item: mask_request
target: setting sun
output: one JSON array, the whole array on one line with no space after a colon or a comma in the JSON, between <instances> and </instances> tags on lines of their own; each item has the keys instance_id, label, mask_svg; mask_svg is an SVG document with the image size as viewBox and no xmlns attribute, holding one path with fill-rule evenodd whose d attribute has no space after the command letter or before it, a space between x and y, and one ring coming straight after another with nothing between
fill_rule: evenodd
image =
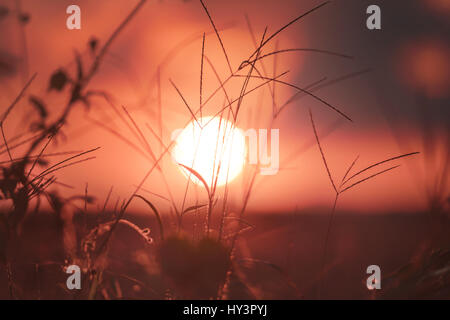
<instances>
[{"instance_id":1,"label":"setting sun","mask_svg":"<svg viewBox=\"0 0 450 320\"><path fill-rule=\"evenodd\" d=\"M242 170L244 165L246 152L244 133L230 122L224 119L208 117L203 117L197 121L193 121L183 129L176 138L176 144L174 149L173 156L176 162L191 168L200 174L209 186L217 184L217 186L223 185L237 177ZM180 166L180 170L193 181L196 183L201 183L198 179Z\"/></svg>"},{"instance_id":2,"label":"setting sun","mask_svg":"<svg viewBox=\"0 0 450 320\"><path fill-rule=\"evenodd\" d=\"M449 0L370 1L290 0L183 0L161 1L139 0L82 0L74 1L0 0L0 300L144 300L143 312L161 314L168 319L234 318L285 319L304 312L304 300L450 300L450 108L450 46L448 40ZM12 316L22 309L11 306Z\"/></svg>"}]
</instances>

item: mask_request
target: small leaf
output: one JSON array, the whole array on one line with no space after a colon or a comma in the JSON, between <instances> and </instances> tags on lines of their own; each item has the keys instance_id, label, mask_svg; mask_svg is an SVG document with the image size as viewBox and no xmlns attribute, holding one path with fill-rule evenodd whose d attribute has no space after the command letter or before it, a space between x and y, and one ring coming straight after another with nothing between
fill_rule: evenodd
<instances>
[{"instance_id":1,"label":"small leaf","mask_svg":"<svg viewBox=\"0 0 450 320\"><path fill-rule=\"evenodd\" d=\"M40 115L40 117L44 119L45 118L48 116L48 113L44 104L40 98L34 96L30 96L29 99L30 103L36 108Z\"/></svg>"},{"instance_id":2,"label":"small leaf","mask_svg":"<svg viewBox=\"0 0 450 320\"><path fill-rule=\"evenodd\" d=\"M0 19L4 18L8 16L10 11L8 7L4 6L0 6Z\"/></svg>"},{"instance_id":3,"label":"small leaf","mask_svg":"<svg viewBox=\"0 0 450 320\"><path fill-rule=\"evenodd\" d=\"M45 129L46 127L44 122L42 121L35 121L30 124L30 131L33 132L37 132Z\"/></svg>"},{"instance_id":4,"label":"small leaf","mask_svg":"<svg viewBox=\"0 0 450 320\"><path fill-rule=\"evenodd\" d=\"M83 69L82 62L80 54L76 51L75 52L75 58L77 66L77 79L79 80L83 79Z\"/></svg>"},{"instance_id":5,"label":"small leaf","mask_svg":"<svg viewBox=\"0 0 450 320\"><path fill-rule=\"evenodd\" d=\"M16 57L5 52L0 52L0 77L5 76L13 76L18 73L19 67L19 59Z\"/></svg>"},{"instance_id":6,"label":"small leaf","mask_svg":"<svg viewBox=\"0 0 450 320\"><path fill-rule=\"evenodd\" d=\"M95 52L98 46L98 41L99 43L98 39L93 37L93 38L90 39L88 43L89 46L91 51L94 52Z\"/></svg>"},{"instance_id":7,"label":"small leaf","mask_svg":"<svg viewBox=\"0 0 450 320\"><path fill-rule=\"evenodd\" d=\"M49 87L49 91L51 90L62 91L66 85L68 81L68 78L64 70L60 69L53 73L50 79Z\"/></svg>"},{"instance_id":8,"label":"small leaf","mask_svg":"<svg viewBox=\"0 0 450 320\"><path fill-rule=\"evenodd\" d=\"M74 103L82 98L81 93L81 86L78 82L73 88L71 95L71 98L70 103Z\"/></svg>"},{"instance_id":9,"label":"small leaf","mask_svg":"<svg viewBox=\"0 0 450 320\"><path fill-rule=\"evenodd\" d=\"M186 208L182 213L182 215L184 215L191 211L192 211L208 206L205 204L201 205L197 205Z\"/></svg>"},{"instance_id":10,"label":"small leaf","mask_svg":"<svg viewBox=\"0 0 450 320\"><path fill-rule=\"evenodd\" d=\"M181 166L187 170L191 173L198 179L201 181L208 195L208 198L211 199L211 195L210 190L208 186L208 185L204 179L198 172L191 168L181 163L177 163Z\"/></svg>"},{"instance_id":11,"label":"small leaf","mask_svg":"<svg viewBox=\"0 0 450 320\"><path fill-rule=\"evenodd\" d=\"M87 203L88 204L94 204L96 202L96 198L93 196L89 196L90 195L86 196L83 196L83 197Z\"/></svg>"},{"instance_id":12,"label":"small leaf","mask_svg":"<svg viewBox=\"0 0 450 320\"><path fill-rule=\"evenodd\" d=\"M40 158L37 160L37 164L41 166L47 166L49 163L47 160Z\"/></svg>"},{"instance_id":13,"label":"small leaf","mask_svg":"<svg viewBox=\"0 0 450 320\"><path fill-rule=\"evenodd\" d=\"M21 23L25 25L26 24L28 24L31 19L30 15L27 13L21 13L18 17L18 18L20 22Z\"/></svg>"}]
</instances>

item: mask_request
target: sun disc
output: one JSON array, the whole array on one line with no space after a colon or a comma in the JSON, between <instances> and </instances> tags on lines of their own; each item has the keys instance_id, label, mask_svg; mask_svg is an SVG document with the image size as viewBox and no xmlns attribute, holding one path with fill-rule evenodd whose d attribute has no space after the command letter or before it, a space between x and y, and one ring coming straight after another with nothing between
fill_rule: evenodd
<instances>
[{"instance_id":1,"label":"sun disc","mask_svg":"<svg viewBox=\"0 0 450 320\"><path fill-rule=\"evenodd\" d=\"M209 186L215 185L220 186L236 178L240 173L244 167L246 152L245 137L242 131L236 127L229 121L215 117L204 117L188 124L181 132L176 139L176 143L173 152L174 159L177 163L182 164L194 170L199 173ZM184 175L197 184L201 184L200 180L182 166L178 166Z\"/></svg>"}]
</instances>

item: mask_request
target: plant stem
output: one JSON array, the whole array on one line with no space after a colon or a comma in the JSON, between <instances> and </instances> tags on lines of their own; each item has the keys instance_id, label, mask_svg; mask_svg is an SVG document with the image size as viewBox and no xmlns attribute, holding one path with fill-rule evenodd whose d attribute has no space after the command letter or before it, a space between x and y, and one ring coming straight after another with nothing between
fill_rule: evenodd
<instances>
[{"instance_id":1,"label":"plant stem","mask_svg":"<svg viewBox=\"0 0 450 320\"><path fill-rule=\"evenodd\" d=\"M320 272L318 291L318 298L320 301L321 297L322 286L326 262L326 256L328 248L329 237L331 232L331 229L334 218L335 213L338 200L340 193L336 191L336 194L332 210L330 214L330 216L327 231L324 245L324 249L322 258L322 262Z\"/></svg>"}]
</instances>

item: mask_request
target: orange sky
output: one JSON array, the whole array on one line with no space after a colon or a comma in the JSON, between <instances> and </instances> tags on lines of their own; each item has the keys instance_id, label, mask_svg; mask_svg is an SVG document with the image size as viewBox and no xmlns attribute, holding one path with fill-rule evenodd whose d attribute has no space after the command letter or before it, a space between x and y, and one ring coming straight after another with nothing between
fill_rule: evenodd
<instances>
[{"instance_id":1,"label":"orange sky","mask_svg":"<svg viewBox=\"0 0 450 320\"><path fill-rule=\"evenodd\" d=\"M356 169L405 152L422 151L419 127L410 121L409 115L397 122L396 127L407 139L408 144L398 143L380 108L380 94L374 86L375 76L367 74L316 92L322 97L351 116L354 122L340 121L330 134L327 129L339 120L340 116L308 96L287 108L273 126L280 129L280 156L282 169L276 176L258 177L248 210L263 211L280 211L298 208L331 206L334 196L318 150L308 116L308 109L313 110L319 134L334 178L338 181L356 156L360 156ZM173 48L187 39L196 39L178 50L161 68L164 142L169 143L170 131L184 126L191 116L169 81L175 82L191 105L198 107L202 32L207 32L205 53L224 80L228 70L222 51L205 14L197 1L162 1L148 3L113 45L92 85L96 89L106 90L114 95L117 105L125 105L157 151L158 143L146 128L146 124L157 127L157 107L155 74L158 67ZM83 54L83 61L87 66L92 61L86 45L93 35L103 42L137 1L75 1L82 8L82 31L70 31L65 28L65 8L74 1L23 1L21 6L31 14L31 22L26 28L29 72L38 74L29 92L45 97L54 113L58 114L65 102L65 96L46 92L49 75L58 67L73 68L74 49ZM88 181L90 191L103 201L110 187L114 186L113 198L129 196L150 166L147 160L109 133L90 122L89 118L96 119L117 130L133 142L135 138L101 99L95 99L89 113L81 106L74 112L65 130L69 141L51 148L55 150L84 150L101 145L95 160L61 171L58 176L62 182L72 185L75 189L61 192L82 194ZM294 17L313 6L316 1L261 1L208 1L208 6L219 28L232 65L236 67L255 50L243 15L248 14L258 42L266 25L270 34ZM417 211L425 207L422 185L424 156L420 155L396 162L401 167L343 194L338 208L361 212ZM290 72L282 79L302 87L326 77L330 79L371 67L370 55L361 50L354 60L311 53L289 53L278 56L275 73ZM323 10L326 17L338 17L322 22L320 12L285 31L266 48L267 52L280 48L316 47L353 55L348 45L349 35L342 34L343 40L337 45L333 35L341 22L345 20L345 5L338 14L335 5ZM273 101L266 88L246 97L238 125L243 128L267 128ZM19 56L23 54L19 29L13 19L1 22L0 50ZM163 165L166 176L177 203L181 205L186 180L170 158L166 158ZM7 136L15 136L30 123L30 109L25 100L14 111L6 126ZM3 106L11 101L21 87L24 74L22 69L13 79L1 79L0 102ZM207 97L219 85L211 68L205 65L204 93ZM160 176L155 172L145 184L146 189L168 196ZM242 199L244 175L231 183L231 197L238 206ZM294 93L294 89L276 85L276 101L281 104ZM209 103L204 112L211 115L223 106L224 96L220 95ZM238 97L241 79L230 84L228 89L234 99ZM270 75L274 72L274 58L266 58L264 67ZM194 201L197 194L201 202L204 196L200 189L189 193L190 200ZM448 75L439 73L436 88L440 88ZM306 151L292 158L290 154L306 145ZM438 150L443 154L445 144L437 138ZM163 209L169 207L165 201L153 198ZM449 54L447 48L438 50L437 56ZM409 97L404 103L392 102L404 106L410 102ZM439 168L441 162L427 165ZM260 83L255 80L250 87ZM428 74L433 80L436 74Z\"/></svg>"}]
</instances>

